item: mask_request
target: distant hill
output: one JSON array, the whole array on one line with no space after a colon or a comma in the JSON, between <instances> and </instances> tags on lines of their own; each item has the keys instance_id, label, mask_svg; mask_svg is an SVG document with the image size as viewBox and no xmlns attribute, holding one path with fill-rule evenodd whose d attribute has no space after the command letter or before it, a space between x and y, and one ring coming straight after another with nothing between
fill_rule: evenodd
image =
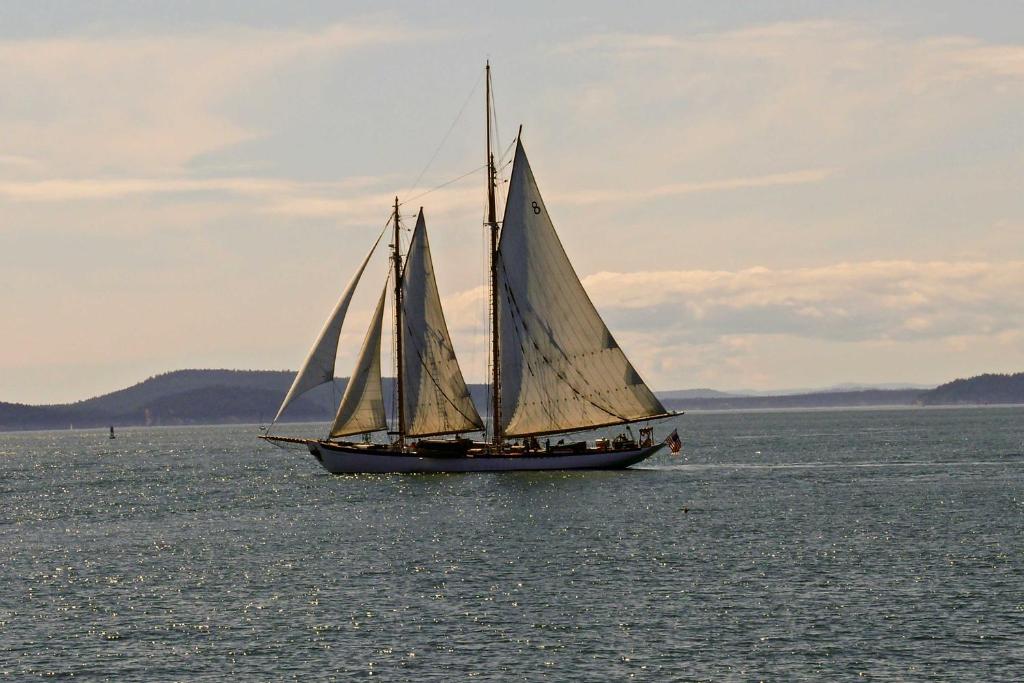
<instances>
[{"instance_id":1,"label":"distant hill","mask_svg":"<svg viewBox=\"0 0 1024 683\"><path fill-rule=\"evenodd\" d=\"M115 426L245 423L269 423L296 374L290 371L181 370L155 376L125 389L74 403L54 405L29 405L0 402L0 431L32 429L55 429ZM1012 375L987 375L951 382L932 390L900 389L839 390L770 396L741 396L704 388L660 392L659 396L670 410L747 410L756 409L1024 403L1024 373ZM287 421L327 421L331 419L348 380L340 377L332 385L318 387L293 402L283 419ZM468 388L481 414L487 415L487 387L475 383ZM385 401L389 404L393 396L393 379L384 378Z\"/></svg>"},{"instance_id":2,"label":"distant hill","mask_svg":"<svg viewBox=\"0 0 1024 683\"><path fill-rule=\"evenodd\" d=\"M70 404L32 406L0 402L0 430L88 427L143 425L168 425L270 421L296 374L288 371L181 370L158 375L122 390ZM333 413L333 391L343 392L346 380L337 380L335 391L328 384L313 390L294 402L287 412L290 420L329 420Z\"/></svg>"},{"instance_id":3,"label":"distant hill","mask_svg":"<svg viewBox=\"0 0 1024 683\"><path fill-rule=\"evenodd\" d=\"M295 375L293 371L202 370L191 369L170 372L155 376L128 388L69 404L34 406L0 402L0 431L32 429L65 429L72 425L79 428L114 426L262 423L272 420ZM327 421L332 419L348 378L337 378L332 387L329 383L315 388L293 402L283 416L282 421ZM470 393L479 406L486 405L486 386L470 385ZM392 412L393 379L384 377L386 411Z\"/></svg>"},{"instance_id":4,"label":"distant hill","mask_svg":"<svg viewBox=\"0 0 1024 683\"><path fill-rule=\"evenodd\" d=\"M1014 374L985 374L966 379L957 379L922 394L919 400L922 405L1003 404L1024 404L1024 372Z\"/></svg>"},{"instance_id":5,"label":"distant hill","mask_svg":"<svg viewBox=\"0 0 1024 683\"><path fill-rule=\"evenodd\" d=\"M902 383L865 384L861 383L844 383L823 387L811 387L768 390L738 389L729 391L726 395L737 396L758 396L769 397L799 395L816 395L877 390L912 390L923 391L935 388L934 384L925 385Z\"/></svg>"},{"instance_id":6,"label":"distant hill","mask_svg":"<svg viewBox=\"0 0 1024 683\"><path fill-rule=\"evenodd\" d=\"M160 374L125 389L70 404L71 406L115 413L128 413L136 411L154 401L178 394L214 387L231 387L241 389L279 392L278 403L290 386L296 373L289 371L248 371L215 369L209 370L187 369Z\"/></svg>"},{"instance_id":7,"label":"distant hill","mask_svg":"<svg viewBox=\"0 0 1024 683\"><path fill-rule=\"evenodd\" d=\"M798 392L801 393L812 393L835 392L876 390L912 390L925 391L935 388L934 384L891 383L872 384L852 383L843 383L811 392Z\"/></svg>"},{"instance_id":8,"label":"distant hill","mask_svg":"<svg viewBox=\"0 0 1024 683\"><path fill-rule=\"evenodd\" d=\"M674 399L695 399L718 398L730 398L740 395L720 391L708 388L698 388L694 389L675 390L656 392L658 397L663 400Z\"/></svg>"},{"instance_id":9,"label":"distant hill","mask_svg":"<svg viewBox=\"0 0 1024 683\"><path fill-rule=\"evenodd\" d=\"M918 390L880 390L842 391L774 396L746 396L691 398L666 398L663 402L668 409L675 410L741 410L819 408L829 407L906 406L914 405L922 392Z\"/></svg>"}]
</instances>

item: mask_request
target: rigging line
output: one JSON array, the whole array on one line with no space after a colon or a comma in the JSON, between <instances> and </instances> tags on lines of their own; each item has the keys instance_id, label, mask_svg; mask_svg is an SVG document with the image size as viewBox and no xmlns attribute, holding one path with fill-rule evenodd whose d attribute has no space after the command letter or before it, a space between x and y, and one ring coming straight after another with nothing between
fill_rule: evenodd
<instances>
[{"instance_id":1,"label":"rigging line","mask_svg":"<svg viewBox=\"0 0 1024 683\"><path fill-rule=\"evenodd\" d=\"M520 137L517 134L500 155L498 159L500 166L499 170L506 168L514 161L514 157L507 157L517 143Z\"/></svg>"},{"instance_id":2,"label":"rigging line","mask_svg":"<svg viewBox=\"0 0 1024 683\"><path fill-rule=\"evenodd\" d=\"M412 185L406 193L408 194L415 190L418 186L423 177L435 160L453 131L479 87L480 83L484 76L484 72L481 72L472 89L462 105L458 113L427 163L416 178Z\"/></svg>"},{"instance_id":3,"label":"rigging line","mask_svg":"<svg viewBox=\"0 0 1024 683\"><path fill-rule=\"evenodd\" d=\"M609 423L605 423L573 428L519 434L511 438L523 438L537 436L546 436L575 433L595 430L610 427L635 424L645 422L659 421L675 417L684 413L666 413L653 416L637 418L631 418L626 420Z\"/></svg>"},{"instance_id":4,"label":"rigging line","mask_svg":"<svg viewBox=\"0 0 1024 683\"><path fill-rule=\"evenodd\" d=\"M534 339L530 336L527 343L536 349L541 358L548 366L558 379L562 380L569 389L573 393L589 403L595 408L619 420L627 420L626 416L620 415L607 409L573 386L566 374L556 368L552 359L548 357ZM519 325L513 329L519 339L519 346L524 349L522 333L529 335L529 330L519 308L519 303L506 284L505 291L511 304L510 311L513 317L518 318ZM530 365L529 359L526 357L526 367L532 375L538 375ZM563 357L568 361L571 369L571 359L563 353ZM584 382L590 383L584 377ZM523 332L518 331L520 326ZM503 265L502 270L506 271Z\"/></svg>"},{"instance_id":5,"label":"rigging line","mask_svg":"<svg viewBox=\"0 0 1024 683\"><path fill-rule=\"evenodd\" d=\"M340 400L337 395L337 388L336 379L332 376L331 382L330 382L332 390L332 404L335 408L335 413L340 407ZM327 438L330 438L330 429L329 427ZM351 376L349 380L351 382Z\"/></svg>"},{"instance_id":6,"label":"rigging line","mask_svg":"<svg viewBox=\"0 0 1024 683\"><path fill-rule=\"evenodd\" d=\"M504 150L498 158L498 165L495 171L496 180L500 186L508 185L509 180L505 172L514 161L514 155L509 155L518 141L518 135L513 140ZM506 193L499 194L499 202L501 207L502 219L501 224L503 224L503 219L508 197Z\"/></svg>"},{"instance_id":7,"label":"rigging line","mask_svg":"<svg viewBox=\"0 0 1024 683\"><path fill-rule=\"evenodd\" d=\"M497 108L495 103L493 83L489 89L491 115L494 125L495 141L499 149L501 148L500 135L497 116ZM500 162L502 157L498 157Z\"/></svg>"},{"instance_id":8,"label":"rigging line","mask_svg":"<svg viewBox=\"0 0 1024 683\"><path fill-rule=\"evenodd\" d=\"M502 154L499 158L499 161L504 160L517 142L518 137L507 146ZM512 164L514 160L514 157L510 157L506 159L508 160L502 162L500 169L502 170Z\"/></svg>"},{"instance_id":9,"label":"rigging line","mask_svg":"<svg viewBox=\"0 0 1024 683\"><path fill-rule=\"evenodd\" d=\"M448 402L456 412L469 422L475 425L473 418L465 414L453 400L448 395L442 388L434 374L431 372L426 360L423 355L422 350L418 343L414 347L422 368L426 371L425 374L431 381L438 394ZM444 350L449 350L454 357L454 349L446 346ZM467 397L471 400L471 396L467 393ZM477 430L465 430L468 431L479 431ZM447 417L445 419L447 423Z\"/></svg>"},{"instance_id":10,"label":"rigging line","mask_svg":"<svg viewBox=\"0 0 1024 683\"><path fill-rule=\"evenodd\" d=\"M489 90L491 107L490 108L494 125L495 141L499 150L502 149L501 143L500 130L498 125L497 110L495 99L493 84ZM513 145L509 145L498 157L498 163L500 168L495 171L496 180L500 172L502 184L506 183L503 171L506 166L504 159ZM502 215L504 215L505 207L507 200L507 194L501 198L501 205Z\"/></svg>"},{"instance_id":11,"label":"rigging line","mask_svg":"<svg viewBox=\"0 0 1024 683\"><path fill-rule=\"evenodd\" d=\"M400 202L399 206L402 206L408 203L430 194L447 186L464 179L486 168L486 163L469 171L457 177L414 196Z\"/></svg>"},{"instance_id":12,"label":"rigging line","mask_svg":"<svg viewBox=\"0 0 1024 683\"><path fill-rule=\"evenodd\" d=\"M499 260L499 265L506 278L504 289L510 304L509 311L512 317L518 319L518 325L512 327L519 338L521 347L523 347L523 333L527 336L530 344L537 352L541 359L568 388L577 396L599 410L620 420L627 422L627 418L599 404L574 386L567 375L556 367L553 360L546 355L529 333L529 328L523 315L518 302L507 283L508 274L503 262ZM556 348L567 362L570 368L575 369L571 358L566 355L559 345L555 344ZM535 375L529 361L523 354L529 370ZM585 377L581 377L585 384L590 384ZM518 329L522 326L522 332Z\"/></svg>"},{"instance_id":13,"label":"rigging line","mask_svg":"<svg viewBox=\"0 0 1024 683\"><path fill-rule=\"evenodd\" d=\"M594 387L592 382L575 366L574 362L560 345L556 343L555 345L555 349L562 357L566 362L570 370L574 371L583 384L588 386L590 389L598 394L603 393L595 387ZM627 419L625 417L597 403L592 399L584 395L569 383L568 377L564 377L563 379L572 391L591 404L604 412L623 420ZM506 283L506 289L510 298L514 309L513 313L519 315L521 323L528 334L530 332L526 327L526 321L522 317L518 302L515 299ZM579 281L577 275L577 282L582 290L583 295L596 312L596 307L593 306L593 303L585 289ZM603 320L600 321L604 327L606 335L611 338L616 348L619 348ZM547 358L541 351L541 358L554 369L551 359ZM625 358L623 353L623 359L628 367L633 371L636 376L636 372L631 363ZM561 250L564 256L564 247L558 239L556 234L555 239L557 245ZM508 277L504 262L499 262L503 273ZM641 383L652 397L654 396L647 385L641 381ZM540 349L534 341L534 345L536 348L539 353ZM518 143L518 135L516 140ZM544 203L541 198L541 203ZM659 400L659 405L661 405Z\"/></svg>"},{"instance_id":14,"label":"rigging line","mask_svg":"<svg viewBox=\"0 0 1024 683\"><path fill-rule=\"evenodd\" d=\"M489 275L489 246L486 233L487 228L486 222L482 222L481 227L483 226L480 255L481 276L484 283L482 287L483 295L480 300L479 314L474 331L474 337L482 327L484 331L484 337L485 349L483 354L485 397L487 407L493 406L491 380L491 336L492 332L489 319L489 307L491 299L491 281Z\"/></svg>"},{"instance_id":15,"label":"rigging line","mask_svg":"<svg viewBox=\"0 0 1024 683\"><path fill-rule=\"evenodd\" d=\"M393 431L399 432L398 419L398 396L397 368L398 362L397 337L394 333L394 327L389 323L389 329L391 353L393 359L392 368L392 378L390 395L391 419L390 424L394 424ZM385 289L391 292L393 269L392 257L388 257L385 283ZM387 299L390 306L391 320L395 319L396 303L393 293ZM382 399L384 395L382 376L381 383ZM388 423L386 409L385 411L385 422ZM387 431L392 431L390 426Z\"/></svg>"}]
</instances>

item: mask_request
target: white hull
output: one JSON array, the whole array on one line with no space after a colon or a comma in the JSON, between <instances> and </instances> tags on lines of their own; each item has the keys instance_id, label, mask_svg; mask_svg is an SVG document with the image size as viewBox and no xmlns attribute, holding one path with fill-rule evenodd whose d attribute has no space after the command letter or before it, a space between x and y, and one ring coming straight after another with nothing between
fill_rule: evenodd
<instances>
[{"instance_id":1,"label":"white hull","mask_svg":"<svg viewBox=\"0 0 1024 683\"><path fill-rule=\"evenodd\" d=\"M490 456L464 457L434 457L406 454L373 452L336 445L326 446L321 442L307 441L308 448L326 470L334 474L357 473L437 473L606 469L622 469L643 461L662 448L662 444L634 450L604 451L591 451L579 454Z\"/></svg>"}]
</instances>

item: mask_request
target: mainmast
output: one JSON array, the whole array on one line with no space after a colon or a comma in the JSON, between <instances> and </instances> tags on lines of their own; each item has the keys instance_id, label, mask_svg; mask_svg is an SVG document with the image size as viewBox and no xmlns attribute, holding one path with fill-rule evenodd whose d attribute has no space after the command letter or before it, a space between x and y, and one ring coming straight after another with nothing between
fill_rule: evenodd
<instances>
[{"instance_id":1,"label":"mainmast","mask_svg":"<svg viewBox=\"0 0 1024 683\"><path fill-rule=\"evenodd\" d=\"M402 337L403 325L402 316L403 306L402 261L400 246L400 228L399 201L397 195L394 202L393 225L394 229L393 248L394 279L395 285L394 295L395 305L395 334L396 356L397 411L398 419L397 429L398 437L398 443L400 450L404 445L404 437L406 429L404 411L403 352L403 341Z\"/></svg>"},{"instance_id":2,"label":"mainmast","mask_svg":"<svg viewBox=\"0 0 1024 683\"><path fill-rule=\"evenodd\" d=\"M487 223L490 228L490 258L491 328L492 346L491 350L492 366L491 388L492 400L491 412L493 436L493 446L496 453L501 453L503 444L503 435L501 423L501 400L499 342L497 257L498 235L495 194L496 174L491 144L491 73L488 59L485 67L486 77L486 137L488 208L488 216Z\"/></svg>"}]
</instances>

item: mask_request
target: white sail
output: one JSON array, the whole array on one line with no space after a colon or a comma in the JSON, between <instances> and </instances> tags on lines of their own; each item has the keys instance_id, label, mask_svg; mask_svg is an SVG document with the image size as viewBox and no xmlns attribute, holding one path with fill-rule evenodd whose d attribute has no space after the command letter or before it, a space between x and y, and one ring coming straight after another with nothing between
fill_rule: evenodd
<instances>
[{"instance_id":1,"label":"white sail","mask_svg":"<svg viewBox=\"0 0 1024 683\"><path fill-rule=\"evenodd\" d=\"M483 430L483 422L474 405L460 369L446 324L436 283L424 218L421 209L412 238L403 275L403 400L405 432L409 436L422 436Z\"/></svg>"},{"instance_id":2,"label":"white sail","mask_svg":"<svg viewBox=\"0 0 1024 683\"><path fill-rule=\"evenodd\" d=\"M339 339L344 320L358 283L380 240L379 236L376 241L344 291L297 374L272 423L276 423L290 403L300 395L322 384L333 381Z\"/></svg>"},{"instance_id":3,"label":"white sail","mask_svg":"<svg viewBox=\"0 0 1024 683\"><path fill-rule=\"evenodd\" d=\"M551 433L618 423L666 414L666 410L635 371L596 311L565 253L549 217L521 142L517 145L498 250L498 293L501 376L501 421L506 437Z\"/></svg>"},{"instance_id":4,"label":"white sail","mask_svg":"<svg viewBox=\"0 0 1024 683\"><path fill-rule=\"evenodd\" d=\"M387 286L381 295L354 369L346 387L330 432L330 437L338 437L387 429L387 425L383 399L383 392L380 363L382 324Z\"/></svg>"}]
</instances>

